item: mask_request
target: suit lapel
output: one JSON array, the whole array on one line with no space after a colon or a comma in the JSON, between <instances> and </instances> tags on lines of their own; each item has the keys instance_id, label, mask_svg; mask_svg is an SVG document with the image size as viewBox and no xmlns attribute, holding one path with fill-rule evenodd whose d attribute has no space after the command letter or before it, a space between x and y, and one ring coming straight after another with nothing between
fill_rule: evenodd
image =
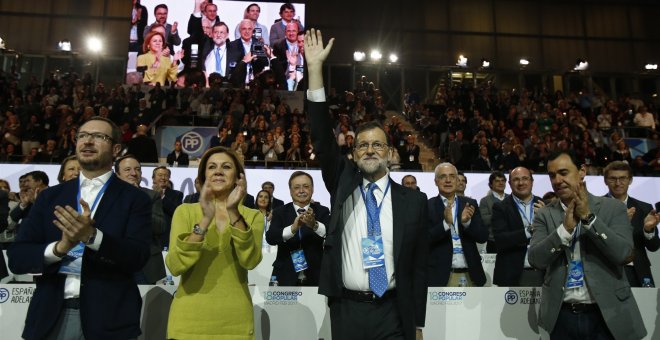
<instances>
[{"instance_id":1,"label":"suit lapel","mask_svg":"<svg viewBox=\"0 0 660 340\"><path fill-rule=\"evenodd\" d=\"M393 224L393 237L394 259L394 263L396 264L401 250L405 229L404 231L405 226L403 222L403 214L409 211L405 197L405 192L395 183L390 178L391 193Z\"/></svg>"}]
</instances>

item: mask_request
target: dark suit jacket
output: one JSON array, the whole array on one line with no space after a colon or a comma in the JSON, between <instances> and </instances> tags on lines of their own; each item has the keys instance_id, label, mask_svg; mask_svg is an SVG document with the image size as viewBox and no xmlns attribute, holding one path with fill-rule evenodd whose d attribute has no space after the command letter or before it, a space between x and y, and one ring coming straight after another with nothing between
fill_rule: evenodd
<instances>
[{"instance_id":1,"label":"dark suit jacket","mask_svg":"<svg viewBox=\"0 0 660 340\"><path fill-rule=\"evenodd\" d=\"M188 21L187 32L193 39L197 41L201 41L205 36L202 26L202 17L197 17L191 14ZM217 16L214 24L220 22L220 18L221 17Z\"/></svg>"},{"instance_id":2,"label":"dark suit jacket","mask_svg":"<svg viewBox=\"0 0 660 340\"><path fill-rule=\"evenodd\" d=\"M589 210L597 217L590 228L581 228L579 237L581 258L585 269L585 281L598 306L608 328L616 339L641 339L647 334L640 312L622 267L633 249L633 230L628 219L624 205L612 198L594 196L589 194ZM564 246L556 230L563 222L565 214L558 201L538 210L534 220L534 232L530 245L528 258L532 266L545 270L545 277L542 289L542 299L539 312L539 326L551 333L555 327L563 300L565 283L567 275L568 259L572 257L570 247Z\"/></svg>"},{"instance_id":3,"label":"dark suit jacket","mask_svg":"<svg viewBox=\"0 0 660 340\"><path fill-rule=\"evenodd\" d=\"M135 156L140 163L158 163L159 159L157 147L155 142L152 138L145 136L136 136L127 143L127 152Z\"/></svg>"},{"instance_id":4,"label":"dark suit jacket","mask_svg":"<svg viewBox=\"0 0 660 340\"><path fill-rule=\"evenodd\" d=\"M443 220L445 207L439 195L428 200L428 209L430 224L429 281L429 287L445 287L448 282L452 265L453 250L451 234L451 229L445 231ZM470 277L476 286L483 286L487 280L481 262L481 258L476 243L486 242L488 237L488 230L483 224L476 200L464 196L458 198L458 218L459 220L467 202L474 207L475 211L467 229L462 223L458 223L458 230Z\"/></svg>"},{"instance_id":5,"label":"dark suit jacket","mask_svg":"<svg viewBox=\"0 0 660 340\"><path fill-rule=\"evenodd\" d=\"M390 179L393 218L394 270L396 274L396 303L402 323L405 339L415 339L415 326L424 326L426 313L427 283L428 229L425 194L402 186ZM349 216L343 216L343 206L356 188L362 184L362 176L355 163L341 154L331 129L332 124L326 103L318 103L308 102L309 112L309 121L314 149L321 166L323 179L327 189L331 196L332 208L330 220L327 229L319 286L319 293L330 297L331 303L333 298L341 298L343 286L342 275L342 245L341 240L345 221Z\"/></svg>"},{"instance_id":6,"label":"dark suit jacket","mask_svg":"<svg viewBox=\"0 0 660 340\"><path fill-rule=\"evenodd\" d=\"M247 73L247 64L242 61L245 54L244 48L242 43L242 39L237 39L227 44L227 57L228 65L225 70L227 79L228 78L233 87L242 87L244 86Z\"/></svg>"},{"instance_id":7,"label":"dark suit jacket","mask_svg":"<svg viewBox=\"0 0 660 340\"><path fill-rule=\"evenodd\" d=\"M272 276L276 276L280 286L296 286L298 275L295 271L291 257L291 252L298 249L303 249L308 268L305 272L309 286L318 286L321 264L324 238L315 233L312 229L301 225L300 233L298 233L288 241L284 241L282 235L284 228L291 225L297 216L293 202L285 205L273 210L271 223L269 229L266 233L266 239L269 244L278 246L277 251L277 256L273 264L273 269ZM317 221L327 225L330 218L330 212L328 208L318 203L312 203L310 206L314 212Z\"/></svg>"},{"instance_id":8,"label":"dark suit jacket","mask_svg":"<svg viewBox=\"0 0 660 340\"><path fill-rule=\"evenodd\" d=\"M183 197L183 193L177 190L167 188L165 191L165 194L162 198L162 204L166 219L166 229L164 233L165 235L169 235L170 233L172 217L177 207L182 204ZM163 246L168 247L169 245L169 236L167 236L162 239Z\"/></svg>"},{"instance_id":9,"label":"dark suit jacket","mask_svg":"<svg viewBox=\"0 0 660 340\"><path fill-rule=\"evenodd\" d=\"M281 90L288 90L287 79L286 75L288 70L288 62L286 54L288 47L285 39L281 39L272 45L273 51L273 55L277 58L271 61L271 65L277 64L279 66L277 68L273 67L273 72L277 72L275 79L278 85ZM297 91L307 90L307 70L306 63L303 63L303 77L300 82L297 86Z\"/></svg>"},{"instance_id":10,"label":"dark suit jacket","mask_svg":"<svg viewBox=\"0 0 660 340\"><path fill-rule=\"evenodd\" d=\"M275 197L273 197L271 204L271 209L274 209L284 205L284 202L281 200ZM256 202L255 203L256 205Z\"/></svg>"},{"instance_id":11,"label":"dark suit jacket","mask_svg":"<svg viewBox=\"0 0 660 340\"><path fill-rule=\"evenodd\" d=\"M185 152L181 151L179 155L179 157L176 157L175 151L172 151L167 157L167 162L170 166L174 166L173 165L176 160L178 166L188 166L189 164L189 156Z\"/></svg>"},{"instance_id":12,"label":"dark suit jacket","mask_svg":"<svg viewBox=\"0 0 660 340\"><path fill-rule=\"evenodd\" d=\"M527 223L523 221L512 195L508 195L503 201L494 203L492 213L492 227L497 249L497 254L493 279L493 283L500 286L505 286L512 287L519 286L520 278L523 271L524 264L524 260L530 240L527 237L525 230ZM534 196L531 204L536 202L542 200L540 197Z\"/></svg>"},{"instance_id":13,"label":"dark suit jacket","mask_svg":"<svg viewBox=\"0 0 660 340\"><path fill-rule=\"evenodd\" d=\"M8 194L4 190L0 190L0 232L3 232L8 226L8 219L9 209L8 202L9 202L8 198ZM4 278L4 277L8 276L8 273L6 264L2 250L0 248L0 279Z\"/></svg>"},{"instance_id":14,"label":"dark suit jacket","mask_svg":"<svg viewBox=\"0 0 660 340\"><path fill-rule=\"evenodd\" d=\"M243 205L249 208L254 209L255 209L255 200L253 196L247 193L243 200Z\"/></svg>"},{"instance_id":15,"label":"dark suit jacket","mask_svg":"<svg viewBox=\"0 0 660 340\"><path fill-rule=\"evenodd\" d=\"M170 237L166 233L169 229L168 221L164 213L161 196L158 193L150 189L141 187L140 189L148 195L152 204L151 227L150 258L142 269L145 278L149 284L156 284L158 281L166 276L165 266L162 254L164 240Z\"/></svg>"},{"instance_id":16,"label":"dark suit jacket","mask_svg":"<svg viewBox=\"0 0 660 340\"><path fill-rule=\"evenodd\" d=\"M106 191L99 203L94 218L96 227L104 233L98 252L86 247L84 251L80 292L80 309L83 333L86 339L119 339L136 338L140 333L141 296L132 275L141 269L148 259L151 228L151 206L148 196L137 188L112 175ZM44 253L48 244L61 240L61 231L53 224L55 205L76 207L76 199L80 181L67 181L40 193L29 216L23 222L14 243L8 251L10 269L17 274L42 273L36 280L36 288L29 307L22 336L26 339L43 339L55 324L62 310L64 295L65 276L58 274L60 262L49 265L44 265Z\"/></svg>"},{"instance_id":17,"label":"dark suit jacket","mask_svg":"<svg viewBox=\"0 0 660 340\"><path fill-rule=\"evenodd\" d=\"M653 284L654 282L650 266L651 266L647 253L647 250L653 252L657 251L660 247L660 239L658 236L658 230L656 227L653 239L647 240L644 234L643 226L645 218L653 208L650 204L640 201L629 196L627 203L627 208L635 207L636 209L635 213L630 221L633 228L634 256L633 265L639 282L643 282L643 278L650 278Z\"/></svg>"},{"instance_id":18,"label":"dark suit jacket","mask_svg":"<svg viewBox=\"0 0 660 340\"><path fill-rule=\"evenodd\" d=\"M406 143L406 145L399 147L398 150L400 158L401 166L402 169L417 170L422 170L422 168L419 160L420 148L418 145L414 145L413 150L409 150L409 147ZM412 156L412 161L410 160Z\"/></svg>"},{"instance_id":19,"label":"dark suit jacket","mask_svg":"<svg viewBox=\"0 0 660 340\"><path fill-rule=\"evenodd\" d=\"M205 64L207 56L216 48L214 41L209 39L204 42L203 46L200 46L200 68L205 71L209 71L209 74L215 72L215 70L205 70ZM228 38L226 43L225 41L225 55L223 61L225 63L224 68L227 77L229 74L228 70L229 68L229 60L228 56L229 46L229 40Z\"/></svg>"}]
</instances>

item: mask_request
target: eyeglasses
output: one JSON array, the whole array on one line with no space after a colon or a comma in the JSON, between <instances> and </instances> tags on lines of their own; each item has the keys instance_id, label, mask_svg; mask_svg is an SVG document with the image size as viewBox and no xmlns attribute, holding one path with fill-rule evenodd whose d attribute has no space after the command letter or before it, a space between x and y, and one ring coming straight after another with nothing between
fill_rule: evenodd
<instances>
[{"instance_id":1,"label":"eyeglasses","mask_svg":"<svg viewBox=\"0 0 660 340\"><path fill-rule=\"evenodd\" d=\"M100 141L109 142L113 142L113 138L108 135L102 133L98 133L78 132L75 137L77 142L78 141L83 140L87 140L91 139L94 142Z\"/></svg>"},{"instance_id":2,"label":"eyeglasses","mask_svg":"<svg viewBox=\"0 0 660 340\"><path fill-rule=\"evenodd\" d=\"M511 182L515 183L524 182L528 182L532 179L531 178L526 176L524 177L517 178L513 178L512 177Z\"/></svg>"},{"instance_id":3,"label":"eyeglasses","mask_svg":"<svg viewBox=\"0 0 660 340\"><path fill-rule=\"evenodd\" d=\"M606 177L606 181L609 183L616 183L618 182L626 184L630 179L630 177L628 176L623 176L619 177Z\"/></svg>"},{"instance_id":4,"label":"eyeglasses","mask_svg":"<svg viewBox=\"0 0 660 340\"><path fill-rule=\"evenodd\" d=\"M370 146L376 151L379 152L384 150L389 147L388 144L380 142L374 142L370 144L366 142L363 142L356 145L355 149L360 152L364 152L368 150Z\"/></svg>"}]
</instances>

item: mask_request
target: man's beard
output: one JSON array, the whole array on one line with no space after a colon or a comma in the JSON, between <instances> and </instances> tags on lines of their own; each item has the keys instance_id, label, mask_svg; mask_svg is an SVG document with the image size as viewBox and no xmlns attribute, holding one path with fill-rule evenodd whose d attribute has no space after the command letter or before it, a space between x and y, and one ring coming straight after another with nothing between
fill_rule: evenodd
<instances>
[{"instance_id":1,"label":"man's beard","mask_svg":"<svg viewBox=\"0 0 660 340\"><path fill-rule=\"evenodd\" d=\"M358 167L362 173L369 175L375 174L382 170L386 170L388 161L383 158L379 158L375 159L364 160L360 159L357 162Z\"/></svg>"}]
</instances>

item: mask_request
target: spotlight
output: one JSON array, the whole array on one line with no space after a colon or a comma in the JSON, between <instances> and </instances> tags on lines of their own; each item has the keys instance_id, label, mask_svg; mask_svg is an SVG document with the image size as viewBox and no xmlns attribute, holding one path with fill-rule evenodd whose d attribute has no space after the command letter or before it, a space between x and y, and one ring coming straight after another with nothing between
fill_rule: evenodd
<instances>
[{"instance_id":1,"label":"spotlight","mask_svg":"<svg viewBox=\"0 0 660 340\"><path fill-rule=\"evenodd\" d=\"M468 59L468 58L462 55L459 55L458 61L457 61L456 65L463 68L467 67Z\"/></svg>"},{"instance_id":2,"label":"spotlight","mask_svg":"<svg viewBox=\"0 0 660 340\"><path fill-rule=\"evenodd\" d=\"M657 64L653 64L649 63L645 65L645 69L648 70L656 70L658 69L658 65Z\"/></svg>"},{"instance_id":3,"label":"spotlight","mask_svg":"<svg viewBox=\"0 0 660 340\"><path fill-rule=\"evenodd\" d=\"M71 52L71 44L70 40L66 39L62 39L64 40L58 42L58 49L61 51Z\"/></svg>"},{"instance_id":4,"label":"spotlight","mask_svg":"<svg viewBox=\"0 0 660 340\"><path fill-rule=\"evenodd\" d=\"M392 63L396 63L398 60L398 56L396 54L392 53L389 56L389 61Z\"/></svg>"},{"instance_id":5,"label":"spotlight","mask_svg":"<svg viewBox=\"0 0 660 340\"><path fill-rule=\"evenodd\" d=\"M524 67L530 64L529 60L525 58L521 58L519 61L519 64L523 67Z\"/></svg>"},{"instance_id":6,"label":"spotlight","mask_svg":"<svg viewBox=\"0 0 660 340\"><path fill-rule=\"evenodd\" d=\"M95 53L99 53L103 47L103 43L102 42L99 38L95 37L89 37L87 41L87 47L91 52Z\"/></svg>"},{"instance_id":7,"label":"spotlight","mask_svg":"<svg viewBox=\"0 0 660 340\"><path fill-rule=\"evenodd\" d=\"M355 51L353 55L354 61L358 62L363 61L365 60L366 56L365 52L359 51Z\"/></svg>"},{"instance_id":8,"label":"spotlight","mask_svg":"<svg viewBox=\"0 0 660 340\"><path fill-rule=\"evenodd\" d=\"M490 66L490 61L488 59L484 58L482 58L481 61L481 67L484 68L489 68Z\"/></svg>"},{"instance_id":9,"label":"spotlight","mask_svg":"<svg viewBox=\"0 0 660 340\"><path fill-rule=\"evenodd\" d=\"M589 65L588 61L585 59L577 59L574 69L576 71L584 71L588 69Z\"/></svg>"},{"instance_id":10,"label":"spotlight","mask_svg":"<svg viewBox=\"0 0 660 340\"><path fill-rule=\"evenodd\" d=\"M382 57L382 55L380 51L376 50L372 50L370 54L370 59L371 57L372 61L380 61Z\"/></svg>"}]
</instances>

